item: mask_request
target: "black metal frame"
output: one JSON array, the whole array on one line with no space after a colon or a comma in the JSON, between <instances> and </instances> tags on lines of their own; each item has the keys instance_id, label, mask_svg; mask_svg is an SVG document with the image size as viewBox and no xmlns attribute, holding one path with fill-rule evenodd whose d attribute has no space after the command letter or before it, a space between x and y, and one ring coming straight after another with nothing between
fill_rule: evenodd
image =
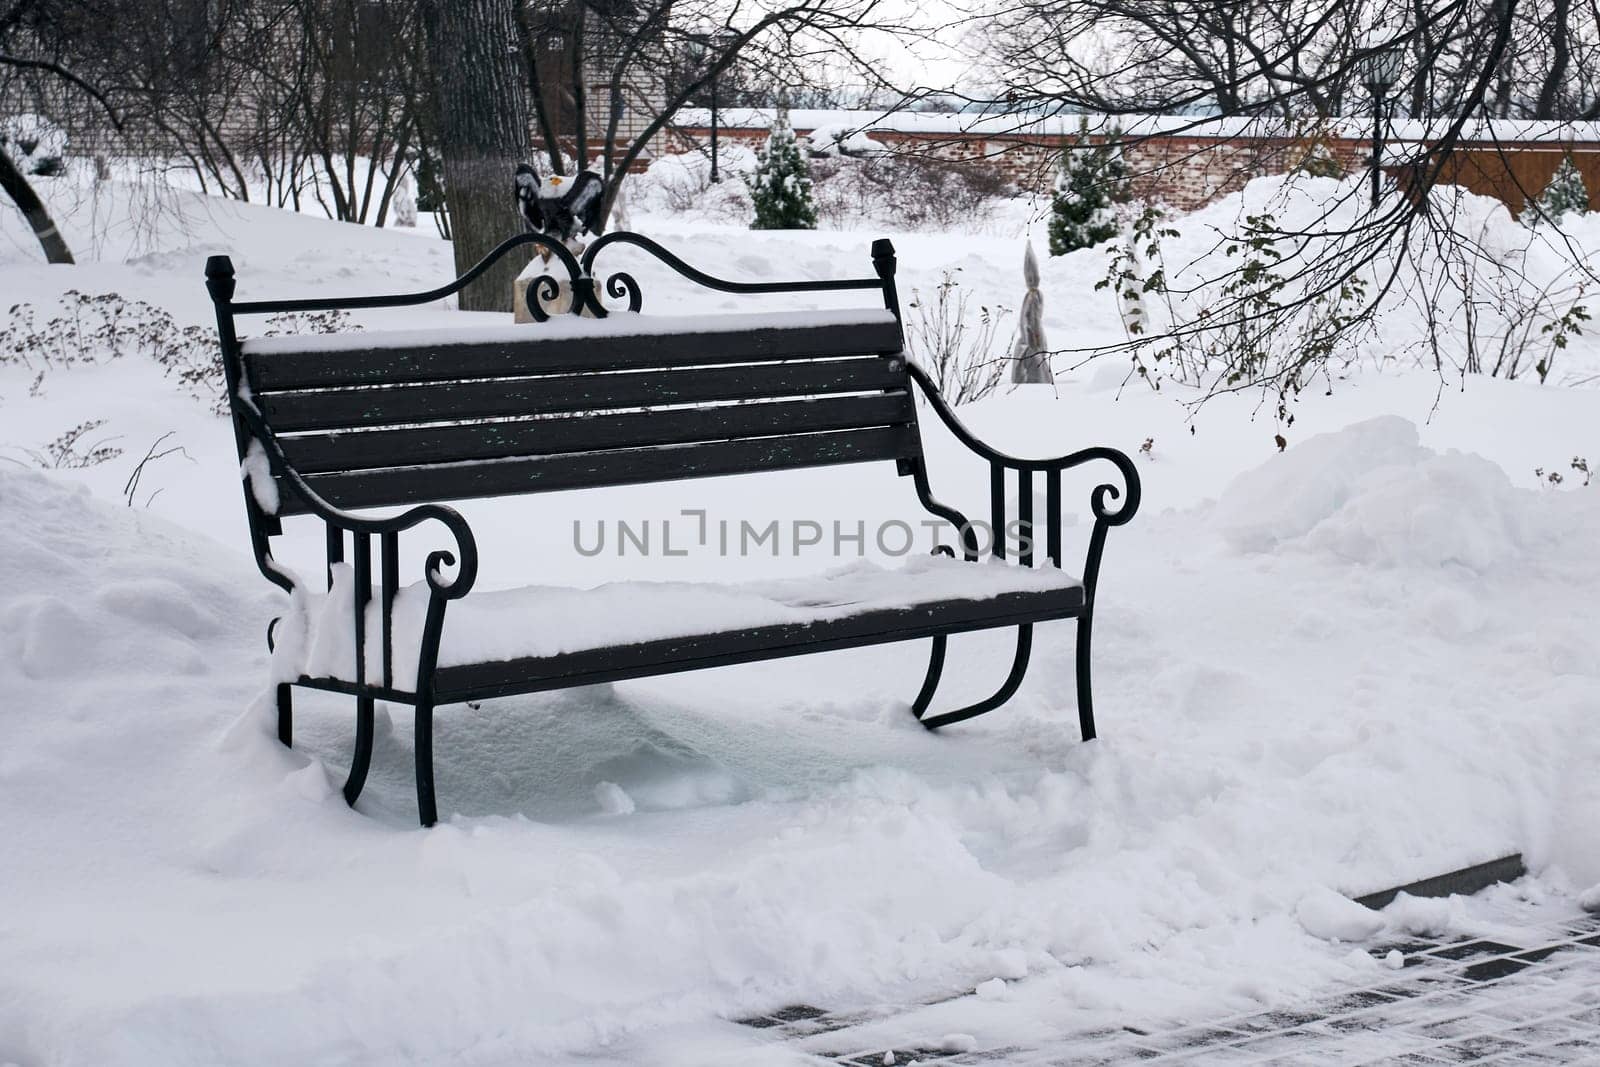
<instances>
[{"instance_id":1,"label":"black metal frame","mask_svg":"<svg viewBox=\"0 0 1600 1067\"><path fill-rule=\"evenodd\" d=\"M913 363L908 371L945 427L963 444L990 465L990 556L1006 559L1005 475L1014 472L1017 477L1018 529L1022 546L1018 564L1030 567L1039 565L1035 548L1038 521L1034 515L1033 474L1043 473L1046 487L1045 556L1049 566L1062 567L1061 472L1098 460L1111 462L1123 476L1123 490L1108 482L1097 485L1091 493L1091 510L1095 518L1083 573L1084 603L1078 614L1076 673L1081 738L1086 741L1096 737L1090 680L1090 640L1099 569L1109 528L1127 523L1136 514L1142 494L1138 471L1125 453L1106 447L1093 447L1052 459L1030 460L1004 454L980 441L958 419L926 372ZM984 701L932 717L924 717L942 675L946 649L944 636L935 637L924 683L913 703L914 714L930 729L972 718L1002 705L1014 694L1026 672L1031 651L1032 625L1020 625L1011 671L999 689ZM930 512L952 522L962 534L964 558L974 562L980 557L973 526L962 514L932 498L924 464L919 456L912 472L919 499ZM1111 511L1106 503L1121 499L1120 507Z\"/></svg>"},{"instance_id":2,"label":"black metal frame","mask_svg":"<svg viewBox=\"0 0 1600 1067\"><path fill-rule=\"evenodd\" d=\"M432 714L436 705L902 640L932 638L932 650L923 683L911 706L916 717L930 730L993 710L1014 695L1028 667L1034 623L1069 617L1078 618L1076 662L1080 731L1084 741L1095 737L1089 674L1090 637L1100 564L1107 530L1130 521L1140 504L1140 480L1132 461L1114 448L1090 448L1052 459L1028 460L1001 453L984 444L962 425L924 370L910 363L906 370L940 420L963 444L991 466L991 555L1005 559L1005 476L1015 472L1019 491L1017 520L1026 545L1016 563L1061 567L1061 473L1084 464L1106 460L1119 470L1123 485L1100 484L1090 493L1094 522L1085 563L1081 603L1023 603L979 619L927 614L878 629L869 618L863 628L820 641L798 626L656 650L653 660L634 645L605 662L553 676L471 679L471 671L436 666L446 607L472 590L479 569L476 542L463 516L446 505L425 502L390 518L374 519L350 513L325 501L293 467L249 391L234 317L307 311L395 307L436 301L460 290L517 247L537 244L566 269L572 294L571 313L606 316L593 270L596 257L613 244L640 247L686 278L718 291L746 294L878 290L887 309L899 320L895 253L888 239L872 243L875 278L757 283L723 280L695 269L647 237L617 231L596 239L579 259L555 240L533 232L507 239L461 277L435 290L401 295L236 302L234 269L227 255L207 259L206 284L214 304L240 462L258 448L275 480L325 525L328 584L333 585L333 565L345 563L347 541L354 573L355 681L303 677L275 686L279 740L292 745L292 685L355 696L358 720L351 771L342 791L353 806L370 767L376 700L414 705L416 780L420 821L426 826L437 820L432 761ZM999 689L984 701L938 715L926 715L943 672L949 634L1015 625L1018 632L1012 667ZM399 588L399 534L430 522L441 524L452 543L427 555L424 576L430 591L413 691L395 687L391 608ZM273 560L270 538L281 533L281 520L261 507L247 478L244 496L255 561L265 578L293 595L296 577ZM974 562L981 556L975 528L962 513L933 497L921 450L896 462L929 513L952 523L959 533L963 558ZM366 652L366 611L372 591L372 538L378 539L382 682L370 681ZM642 292L634 277L618 271L605 280L604 292L636 312L642 305ZM1034 549L1033 474L1045 477L1047 506L1043 561ZM549 274L529 284L529 311L540 321L550 318L542 303L557 298L562 286Z\"/></svg>"}]
</instances>

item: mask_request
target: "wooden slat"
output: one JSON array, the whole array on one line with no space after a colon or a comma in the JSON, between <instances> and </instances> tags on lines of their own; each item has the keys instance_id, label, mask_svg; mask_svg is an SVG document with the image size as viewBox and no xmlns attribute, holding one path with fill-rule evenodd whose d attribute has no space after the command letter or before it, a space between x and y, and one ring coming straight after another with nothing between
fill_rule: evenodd
<instances>
[{"instance_id":1,"label":"wooden slat","mask_svg":"<svg viewBox=\"0 0 1600 1067\"><path fill-rule=\"evenodd\" d=\"M658 405L870 391L905 388L908 380L903 359L863 358L785 364L608 374L565 375L498 382L455 382L382 388L335 389L258 395L257 399L268 422L280 433L589 411Z\"/></svg>"},{"instance_id":2,"label":"wooden slat","mask_svg":"<svg viewBox=\"0 0 1600 1067\"><path fill-rule=\"evenodd\" d=\"M291 465L303 475L393 467L398 456L415 465L606 450L893 425L911 422L915 415L908 392L610 414L599 418L577 416L461 425L327 433L279 439Z\"/></svg>"},{"instance_id":3,"label":"wooden slat","mask_svg":"<svg viewBox=\"0 0 1600 1067\"><path fill-rule=\"evenodd\" d=\"M769 361L811 357L900 352L902 345L897 322L817 325L799 329L774 328L739 331L553 339L541 339L534 325L524 341L409 348L397 347L335 351L314 351L247 356L243 357L253 389L263 391L350 385L513 377L533 374Z\"/></svg>"},{"instance_id":4,"label":"wooden slat","mask_svg":"<svg viewBox=\"0 0 1600 1067\"><path fill-rule=\"evenodd\" d=\"M1080 585L1065 588L1003 594L980 600L955 600L904 608L874 610L847 617L804 624L783 624L576 652L554 657L524 659L441 668L436 675L436 693L441 703L486 698L691 670L1005 626L1028 624L1075 616L1083 610L1084 592Z\"/></svg>"},{"instance_id":5,"label":"wooden slat","mask_svg":"<svg viewBox=\"0 0 1600 1067\"><path fill-rule=\"evenodd\" d=\"M882 428L506 460L317 475L305 478L314 491L338 508L357 508L430 501L469 499L576 488L632 484L741 473L903 458L917 455L919 445L914 426ZM303 513L306 509L287 482L280 480L281 516Z\"/></svg>"}]
</instances>

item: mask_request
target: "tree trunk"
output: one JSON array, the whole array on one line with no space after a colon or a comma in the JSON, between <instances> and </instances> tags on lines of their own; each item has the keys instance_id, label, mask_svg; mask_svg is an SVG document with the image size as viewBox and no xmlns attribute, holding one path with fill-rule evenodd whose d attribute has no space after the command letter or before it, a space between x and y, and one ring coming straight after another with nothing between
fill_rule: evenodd
<instances>
[{"instance_id":1,"label":"tree trunk","mask_svg":"<svg viewBox=\"0 0 1600 1067\"><path fill-rule=\"evenodd\" d=\"M1560 94L1570 60L1571 49L1570 24L1571 7L1570 0L1554 0L1551 16L1552 59L1539 93L1534 115L1538 119L1556 119Z\"/></svg>"},{"instance_id":2,"label":"tree trunk","mask_svg":"<svg viewBox=\"0 0 1600 1067\"><path fill-rule=\"evenodd\" d=\"M519 68L511 0L424 0L422 15L435 82L437 146L443 163L444 185L458 273L464 273L498 243L522 231L523 224L512 194L515 167L531 156L525 73ZM461 309L511 312L513 281L529 258L525 251L506 258L460 293Z\"/></svg>"},{"instance_id":3,"label":"tree trunk","mask_svg":"<svg viewBox=\"0 0 1600 1067\"><path fill-rule=\"evenodd\" d=\"M18 169L4 149L0 147L0 187L12 200L21 211L31 227L49 263L54 264L74 264L74 258L42 202L23 173Z\"/></svg>"}]
</instances>

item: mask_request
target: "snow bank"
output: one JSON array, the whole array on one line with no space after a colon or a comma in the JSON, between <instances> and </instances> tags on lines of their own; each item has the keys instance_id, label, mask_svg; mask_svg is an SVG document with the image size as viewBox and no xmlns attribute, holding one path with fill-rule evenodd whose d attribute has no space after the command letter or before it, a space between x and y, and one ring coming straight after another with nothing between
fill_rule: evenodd
<instances>
[{"instance_id":1,"label":"snow bank","mask_svg":"<svg viewBox=\"0 0 1600 1067\"><path fill-rule=\"evenodd\" d=\"M247 587L235 591L217 577L196 575L183 556L195 550L201 560L224 559L237 571L238 556L210 546L190 546L191 536L168 523L131 509L117 510L95 500L87 490L43 475L0 465L0 632L10 653L0 664L28 680L79 684L145 670L153 662L182 674L207 674L211 669L202 650L208 638L260 604ZM8 700L10 712L19 716L44 710Z\"/></svg>"},{"instance_id":2,"label":"snow bank","mask_svg":"<svg viewBox=\"0 0 1600 1067\"><path fill-rule=\"evenodd\" d=\"M1037 457L1105 441L1139 456L1146 507L1107 541L1094 638L1099 741L1076 741L1071 623L1037 627L1030 678L1006 708L931 737L907 713L927 660L920 643L440 709L435 762L446 822L426 833L415 828L407 708L380 706L372 777L355 813L338 795L353 732L349 699L297 694L295 751L273 741L264 624L290 607L244 556L239 462L225 422L203 415L153 368L111 364L54 373L30 396L31 370L0 366L2 445L37 445L89 415L139 447L173 426L195 461L149 470L150 512L123 507L119 492L141 447L114 464L43 476L0 462L0 797L8 819L0 891L0 1060L31 1064L767 1062L766 1038L724 1021L800 1001L848 1010L949 999L917 1039L985 1049L1080 1030L1291 1003L1382 966L1312 934L1314 900L1379 890L1520 849L1535 875L1515 892L1568 904L1599 879L1600 492L1577 482L1533 493L1534 469L1600 455L1600 393L1489 381L1441 398L1432 375L1363 375L1302 403L1287 453L1273 457L1272 427L1250 421L1253 398L1224 398L1191 423L1170 394L1090 392L1090 373L1058 373L1058 389L1005 393L963 411L986 440ZM43 271L12 216L0 288L49 305L66 286L159 300L185 323L205 323L204 255L232 249L244 298L431 288L453 273L444 243L190 198L187 225L120 235L97 261ZM594 583L729 576L726 559L575 558L567 516L673 516L687 504L728 519L920 517L909 480L867 467L622 489L606 494L467 504L490 581ZM649 230L714 274L757 278L858 276L873 233L754 233L656 217ZM903 294L957 269L979 302L1014 299L1015 241L924 233L898 237ZM1047 329L1088 342L1121 336L1113 305L1092 292L1104 250L1043 263ZM982 699L1004 678L1012 634L953 638L939 708ZM930 424L929 465L940 500L981 512L989 472ZM740 297L700 292L638 257L647 306L697 313L752 309ZM1479 902L1398 901L1381 916L1391 929L1485 930ZM496 321L438 307L363 316L363 324L403 330ZM287 564L317 573L322 531L309 519L279 539ZM775 582L806 562L784 557L738 576ZM855 294L813 294L765 306L830 309ZM1065 493L1082 547L1086 484ZM58 216L82 235L88 211ZM112 182L100 207L128 205Z\"/></svg>"},{"instance_id":3,"label":"snow bank","mask_svg":"<svg viewBox=\"0 0 1600 1067\"><path fill-rule=\"evenodd\" d=\"M1580 645L1596 619L1595 505L1580 493L1548 494L1536 524L1566 532L1549 552L1526 548L1467 591L1441 574L1433 552L1353 564L1307 544L1316 530L1361 501L1396 448L1420 471L1436 458L1393 424L1365 424L1316 447L1332 470L1363 465L1341 500L1287 508L1296 536L1240 556L1207 522L1221 507L1152 516L1109 548L1099 632L1101 742L1080 746L1072 733L1070 627L1040 627L1032 679L1009 707L956 736L925 736L903 703L920 677L922 648L892 648L442 710L437 754L446 823L424 833L413 826L404 707L380 708L375 772L359 813L346 810L336 787L351 743L348 701L300 696L293 753L272 740L261 625L286 606L238 553L46 477L0 468L0 728L0 799L12 816L0 900L9 967L0 977L0 1056L28 1063L271 1063L318 1057L357 1062L659 1060L658 1027L685 1027L720 1050L753 1049L756 1041L715 1021L797 1001L835 1005L926 1000L968 990L939 1028L985 1043L1008 1033L985 1013L1027 1011L1040 1031L1281 1003L1380 965L1325 942L1371 936L1375 921L1338 900L1520 848L1555 887L1596 878L1593 703L1600 666ZM978 698L996 682L1009 634L952 641L951 700ZM1435 590L1468 597L1499 629L1442 633L1424 623ZM1433 919L1399 903L1377 922L1474 928L1470 907ZM1357 572L1379 567L1392 579L1374 588Z\"/></svg>"},{"instance_id":4,"label":"snow bank","mask_svg":"<svg viewBox=\"0 0 1600 1067\"><path fill-rule=\"evenodd\" d=\"M1484 458L1453 451L1439 453L1422 447L1415 424L1397 416L1383 416L1335 433L1314 436L1233 482L1218 499L1218 521L1225 540L1239 552L1265 552L1292 545L1351 562L1390 567L1458 566L1478 575L1508 565L1536 547L1541 539L1531 520L1543 510L1535 492L1514 489L1503 470Z\"/></svg>"}]
</instances>

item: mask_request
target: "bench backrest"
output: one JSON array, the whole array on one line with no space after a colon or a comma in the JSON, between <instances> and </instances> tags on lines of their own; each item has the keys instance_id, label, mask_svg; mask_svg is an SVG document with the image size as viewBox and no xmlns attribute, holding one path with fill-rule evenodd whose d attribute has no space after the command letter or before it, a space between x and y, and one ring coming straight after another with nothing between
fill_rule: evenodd
<instances>
[{"instance_id":1,"label":"bench backrest","mask_svg":"<svg viewBox=\"0 0 1600 1067\"><path fill-rule=\"evenodd\" d=\"M300 336L247 341L238 347L243 379L290 463L319 495L339 508L361 508L915 457L921 449L898 321L886 310L664 319L621 314L601 320L564 318L522 326L380 335ZM292 492L283 492L282 516L306 510Z\"/></svg>"}]
</instances>

